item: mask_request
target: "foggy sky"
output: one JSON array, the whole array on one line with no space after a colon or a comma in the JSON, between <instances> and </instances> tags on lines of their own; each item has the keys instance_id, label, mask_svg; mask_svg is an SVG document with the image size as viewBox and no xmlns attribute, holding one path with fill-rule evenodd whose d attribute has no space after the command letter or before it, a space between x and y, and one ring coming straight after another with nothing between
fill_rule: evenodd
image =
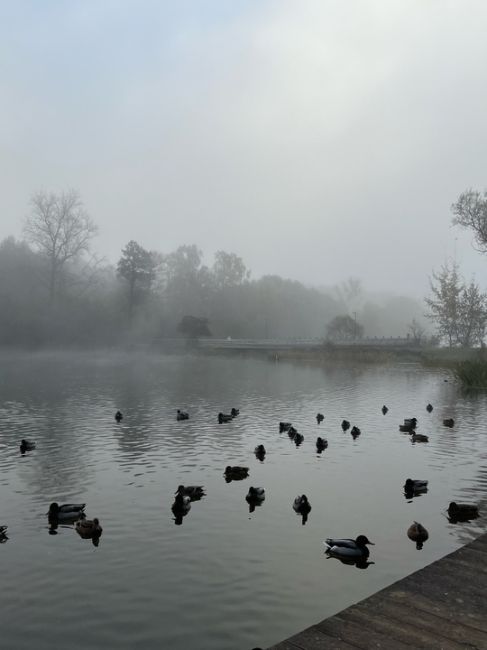
<instances>
[{"instance_id":1,"label":"foggy sky","mask_svg":"<svg viewBox=\"0 0 487 650\"><path fill-rule=\"evenodd\" d=\"M16 0L0 2L0 237L19 235L33 191L76 188L100 230L94 248L115 263L123 246L132 238L147 248L168 252L185 243L196 243L205 251L207 264L219 248L242 255L254 277L273 272L316 285L331 285L350 276L359 276L370 291L393 290L421 297L428 289L428 275L454 254L467 278L474 272L483 289L487 258L472 250L471 236L451 227L450 205L466 187L486 188L487 114L487 4L481 0L343 0L215 1Z\"/></svg>"}]
</instances>

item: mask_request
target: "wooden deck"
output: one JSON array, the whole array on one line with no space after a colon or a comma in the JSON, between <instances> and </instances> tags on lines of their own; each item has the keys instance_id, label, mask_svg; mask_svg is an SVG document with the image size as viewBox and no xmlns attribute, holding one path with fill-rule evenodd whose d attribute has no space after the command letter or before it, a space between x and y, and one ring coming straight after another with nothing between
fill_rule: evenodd
<instances>
[{"instance_id":1,"label":"wooden deck","mask_svg":"<svg viewBox=\"0 0 487 650\"><path fill-rule=\"evenodd\" d=\"M333 616L274 646L270 650L345 650L381 648L391 650L411 648L436 650L487 649L487 533L471 543Z\"/></svg>"}]
</instances>

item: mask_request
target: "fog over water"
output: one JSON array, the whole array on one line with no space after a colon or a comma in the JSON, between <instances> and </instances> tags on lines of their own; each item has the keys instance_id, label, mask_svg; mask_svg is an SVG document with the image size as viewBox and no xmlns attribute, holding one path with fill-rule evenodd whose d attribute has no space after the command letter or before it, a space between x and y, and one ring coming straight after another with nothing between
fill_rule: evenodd
<instances>
[{"instance_id":1,"label":"fog over water","mask_svg":"<svg viewBox=\"0 0 487 650\"><path fill-rule=\"evenodd\" d=\"M2 3L0 26L0 168L2 175L0 237L19 236L32 191L77 188L100 231L94 247L115 264L124 245L132 238L147 248L168 252L185 243L197 243L210 259L217 249L233 251L242 257L255 276L272 273L320 286L331 286L350 276L359 276L370 291L390 291L422 298L428 289L428 275L448 257L456 257L465 276L482 280L485 261L471 248L471 236L451 227L450 205L467 187L485 188L487 86L485 79L487 6L482 2L399 1L203 2L106 1Z\"/></svg>"}]
</instances>

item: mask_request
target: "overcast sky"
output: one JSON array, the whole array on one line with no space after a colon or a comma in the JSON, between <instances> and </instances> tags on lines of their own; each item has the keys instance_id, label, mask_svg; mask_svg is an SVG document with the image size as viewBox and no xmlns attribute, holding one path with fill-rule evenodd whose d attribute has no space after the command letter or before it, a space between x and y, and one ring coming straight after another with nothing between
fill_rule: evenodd
<instances>
[{"instance_id":1,"label":"overcast sky","mask_svg":"<svg viewBox=\"0 0 487 650\"><path fill-rule=\"evenodd\" d=\"M128 240L134 239L147 248L168 252L185 243L196 243L205 251L207 264L219 248L242 255L254 278L271 272L312 284L331 285L350 276L359 276L370 291L393 290L420 296L427 290L429 273L454 254L468 278L474 273L484 288L487 258L472 250L471 237L451 227L450 205L466 187L487 188L487 3L482 0L286 0L274 1L200 0L186 1L116 0L0 1L0 236L20 235L33 191L77 188L100 231L94 247L114 263Z\"/></svg>"}]
</instances>

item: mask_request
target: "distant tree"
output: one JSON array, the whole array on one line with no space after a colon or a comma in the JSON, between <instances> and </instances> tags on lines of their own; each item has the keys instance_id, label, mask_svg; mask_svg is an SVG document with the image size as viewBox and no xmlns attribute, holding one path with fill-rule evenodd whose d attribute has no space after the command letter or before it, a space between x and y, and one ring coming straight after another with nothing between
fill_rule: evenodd
<instances>
[{"instance_id":1,"label":"distant tree","mask_svg":"<svg viewBox=\"0 0 487 650\"><path fill-rule=\"evenodd\" d=\"M122 255L117 264L117 275L127 282L128 290L128 305L129 321L132 322L134 307L141 297L149 293L156 276L156 270L158 265L158 261L155 254L145 249L132 239L122 251Z\"/></svg>"},{"instance_id":2,"label":"distant tree","mask_svg":"<svg viewBox=\"0 0 487 650\"><path fill-rule=\"evenodd\" d=\"M420 323L419 323L414 317L407 327L408 331L415 344L420 345L424 339L426 332L424 326Z\"/></svg>"},{"instance_id":3,"label":"distant tree","mask_svg":"<svg viewBox=\"0 0 487 650\"><path fill-rule=\"evenodd\" d=\"M342 340L349 341L363 338L363 326L354 319L348 315L341 315L335 317L327 326L327 339L337 341Z\"/></svg>"},{"instance_id":4,"label":"distant tree","mask_svg":"<svg viewBox=\"0 0 487 650\"><path fill-rule=\"evenodd\" d=\"M247 269L242 259L234 253L228 253L224 251L217 251L215 254L215 260L211 272L215 285L218 289L227 288L233 288L241 285L250 278L250 273Z\"/></svg>"},{"instance_id":5,"label":"distant tree","mask_svg":"<svg viewBox=\"0 0 487 650\"><path fill-rule=\"evenodd\" d=\"M33 195L31 201L32 211L25 221L24 226L24 237L33 244L48 261L49 275L48 283L50 303L53 305L60 286L60 279L67 262L72 261L89 251L90 243L97 231L97 227L84 209L83 204L78 193L72 190L60 194L48 193L42 191Z\"/></svg>"},{"instance_id":6,"label":"distant tree","mask_svg":"<svg viewBox=\"0 0 487 650\"><path fill-rule=\"evenodd\" d=\"M185 315L177 326L178 331L182 333L185 337L193 339L201 337L207 337L212 336L208 326L208 318L196 317L189 315Z\"/></svg>"},{"instance_id":7,"label":"distant tree","mask_svg":"<svg viewBox=\"0 0 487 650\"><path fill-rule=\"evenodd\" d=\"M433 277L430 281L432 296L424 299L430 310L427 317L435 324L438 336L443 340L447 341L450 347L457 345L465 347L475 346L483 341L487 324L487 296L481 292L477 284L473 280L467 287L459 273L457 264L444 264L438 273L433 272Z\"/></svg>"},{"instance_id":8,"label":"distant tree","mask_svg":"<svg viewBox=\"0 0 487 650\"><path fill-rule=\"evenodd\" d=\"M475 241L479 252L487 253L487 190L482 193L469 189L461 194L457 202L452 205L451 209L454 215L453 220L453 224L469 230L473 231Z\"/></svg>"}]
</instances>

